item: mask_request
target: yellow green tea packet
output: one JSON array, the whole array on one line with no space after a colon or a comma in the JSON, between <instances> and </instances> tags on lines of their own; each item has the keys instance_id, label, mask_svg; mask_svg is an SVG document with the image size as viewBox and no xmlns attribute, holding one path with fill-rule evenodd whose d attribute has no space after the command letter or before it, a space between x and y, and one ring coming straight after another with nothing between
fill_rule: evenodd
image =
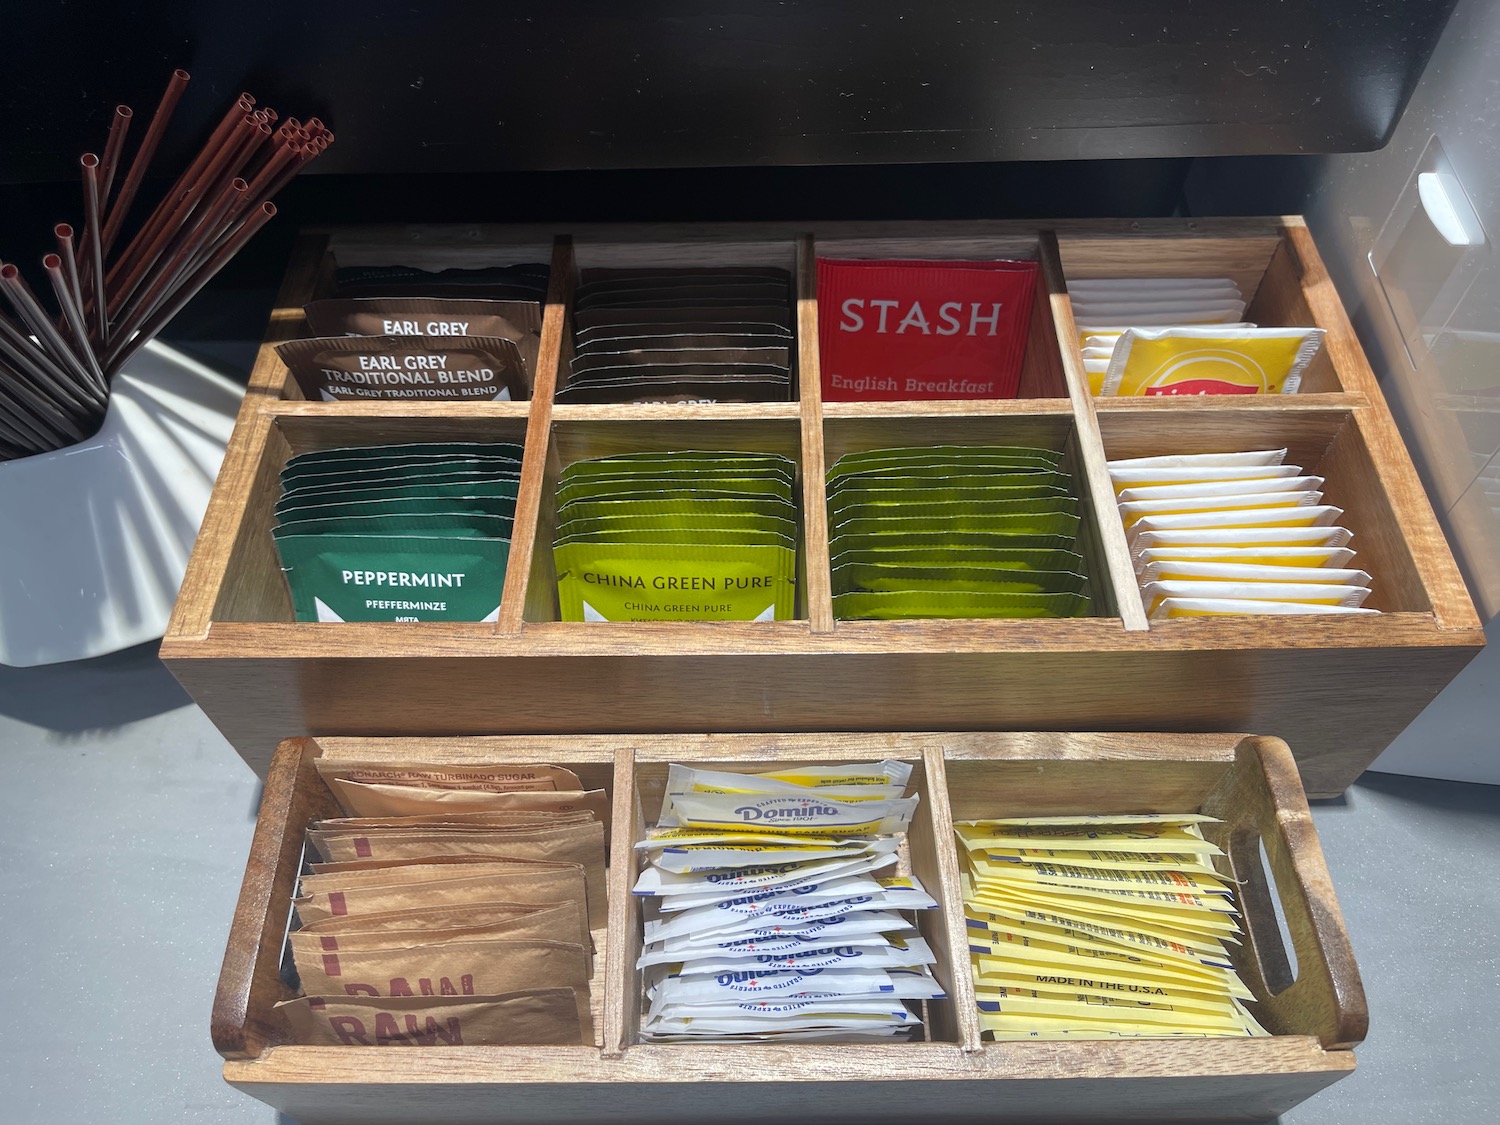
<instances>
[{"instance_id":1,"label":"yellow green tea packet","mask_svg":"<svg viewBox=\"0 0 1500 1125\"><path fill-rule=\"evenodd\" d=\"M1033 447L1011 446L919 446L886 448L846 454L839 458L827 474L830 480L850 474L899 470L901 466L978 466L995 467L1035 465L1056 470L1063 458L1061 452Z\"/></svg>"},{"instance_id":2,"label":"yellow green tea packet","mask_svg":"<svg viewBox=\"0 0 1500 1125\"><path fill-rule=\"evenodd\" d=\"M832 598L835 618L845 620L865 618L880 620L915 618L1029 618L1086 616L1090 600L1081 593L990 593L963 591L905 590L878 592L861 591L838 594Z\"/></svg>"},{"instance_id":3,"label":"yellow green tea packet","mask_svg":"<svg viewBox=\"0 0 1500 1125\"><path fill-rule=\"evenodd\" d=\"M706 534L686 532L680 541L662 542L560 541L554 548L561 616L564 621L716 620L763 621L791 619L795 611L796 552L791 547L747 542L713 545L705 542Z\"/></svg>"},{"instance_id":4,"label":"yellow green tea packet","mask_svg":"<svg viewBox=\"0 0 1500 1125\"><path fill-rule=\"evenodd\" d=\"M868 591L930 590L948 592L1017 593L1085 593L1088 579L1077 573L986 568L942 567L900 567L876 564L852 563L832 568L832 591L835 595L863 590Z\"/></svg>"},{"instance_id":5,"label":"yellow green tea packet","mask_svg":"<svg viewBox=\"0 0 1500 1125\"><path fill-rule=\"evenodd\" d=\"M1039 517L1054 513L1077 514L1078 500L1068 496L1052 496L989 501L919 502L889 505L877 505L856 501L830 513L831 534L857 520L894 521L905 519L921 519L940 526L961 530L978 525L981 530L988 519L1016 516Z\"/></svg>"}]
</instances>

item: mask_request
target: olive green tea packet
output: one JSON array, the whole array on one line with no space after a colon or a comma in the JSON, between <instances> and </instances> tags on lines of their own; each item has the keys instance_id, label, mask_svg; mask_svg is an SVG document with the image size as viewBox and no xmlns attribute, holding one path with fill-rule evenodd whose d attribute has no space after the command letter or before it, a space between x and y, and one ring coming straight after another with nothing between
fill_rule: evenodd
<instances>
[{"instance_id":1,"label":"olive green tea packet","mask_svg":"<svg viewBox=\"0 0 1500 1125\"><path fill-rule=\"evenodd\" d=\"M473 513L513 519L516 502L515 496L475 496L453 495L438 497L399 497L368 500L351 500L342 495L325 499L311 498L305 504L283 507L278 505L274 513L279 523L283 524L313 518L353 517L390 515L396 516L450 513Z\"/></svg>"},{"instance_id":2,"label":"olive green tea packet","mask_svg":"<svg viewBox=\"0 0 1500 1125\"><path fill-rule=\"evenodd\" d=\"M795 611L796 552L792 547L741 543L714 545L703 543L701 535L698 542L657 543L560 542L554 549L561 615L564 621L649 621L682 620L766 621L790 619Z\"/></svg>"},{"instance_id":3,"label":"olive green tea packet","mask_svg":"<svg viewBox=\"0 0 1500 1125\"><path fill-rule=\"evenodd\" d=\"M779 473L768 472L752 476L721 476L710 474L629 475L585 478L560 485L555 494L559 506L581 499L602 499L614 495L629 498L687 491L750 499L775 497L791 503L794 485Z\"/></svg>"},{"instance_id":4,"label":"olive green tea packet","mask_svg":"<svg viewBox=\"0 0 1500 1125\"><path fill-rule=\"evenodd\" d=\"M705 531L693 528L659 528L650 530L610 531L599 531L558 536L554 545L574 543L630 543L649 542L661 544L728 546L744 544L783 547L795 550L796 539L777 531L762 530Z\"/></svg>"},{"instance_id":5,"label":"olive green tea packet","mask_svg":"<svg viewBox=\"0 0 1500 1125\"><path fill-rule=\"evenodd\" d=\"M414 514L360 515L313 517L281 522L271 533L278 539L291 535L325 534L385 536L407 534L419 535L430 534L469 538L509 538L513 521L510 517L471 512L429 512Z\"/></svg>"},{"instance_id":6,"label":"olive green tea packet","mask_svg":"<svg viewBox=\"0 0 1500 1125\"><path fill-rule=\"evenodd\" d=\"M780 488L774 492L726 487L695 488L669 486L681 482L668 482L658 489L641 489L639 481L633 481L632 487L617 491L610 490L588 491L565 495L564 489L556 493L559 513L578 503L604 503L615 502L628 503L638 501L693 502L740 501L744 502L792 504L790 488Z\"/></svg>"},{"instance_id":7,"label":"olive green tea packet","mask_svg":"<svg viewBox=\"0 0 1500 1125\"><path fill-rule=\"evenodd\" d=\"M995 531L971 532L889 530L887 521L879 521L886 530L855 533L844 531L831 546L833 553L840 558L848 552L885 549L918 550L942 552L966 548L1007 551L1033 550L1044 551L1072 551L1077 544L1074 534L1040 534Z\"/></svg>"},{"instance_id":8,"label":"olive green tea packet","mask_svg":"<svg viewBox=\"0 0 1500 1125\"><path fill-rule=\"evenodd\" d=\"M685 450L684 451L628 453L574 462L562 471L561 480L568 481L587 476L607 475L619 472L668 472L674 470L685 472L705 471L723 473L741 469L773 469L792 481L795 475L795 464L788 458L776 454L735 451Z\"/></svg>"},{"instance_id":9,"label":"olive green tea packet","mask_svg":"<svg viewBox=\"0 0 1500 1125\"><path fill-rule=\"evenodd\" d=\"M864 619L884 620L926 618L1057 618L1085 616L1089 607L1088 596L1076 593L990 593L959 591L908 590L889 592L852 592L833 596L834 617L839 620Z\"/></svg>"},{"instance_id":10,"label":"olive green tea packet","mask_svg":"<svg viewBox=\"0 0 1500 1125\"><path fill-rule=\"evenodd\" d=\"M961 529L973 517L1003 517L1023 515L1077 514L1078 500L1068 496L1049 497L1033 497L983 503L964 501L937 503L882 504L852 503L831 514L831 526L837 528L857 519L884 520L915 518Z\"/></svg>"},{"instance_id":11,"label":"olive green tea packet","mask_svg":"<svg viewBox=\"0 0 1500 1125\"><path fill-rule=\"evenodd\" d=\"M828 501L830 513L846 511L854 507L868 507L877 511L893 512L902 507L965 503L991 504L1022 500L1063 499L1072 498L1072 492L1054 483L1028 486L984 488L848 489L830 495Z\"/></svg>"},{"instance_id":12,"label":"olive green tea packet","mask_svg":"<svg viewBox=\"0 0 1500 1125\"><path fill-rule=\"evenodd\" d=\"M493 456L507 457L520 462L524 448L518 443L492 442L451 442L439 443L423 442L339 447L298 454L288 460L287 467L311 465L329 460L359 460L367 458L422 456L453 457L459 458Z\"/></svg>"},{"instance_id":13,"label":"olive green tea packet","mask_svg":"<svg viewBox=\"0 0 1500 1125\"><path fill-rule=\"evenodd\" d=\"M1074 482L1068 474L1042 466L996 468L992 471L963 468L956 471L944 466L907 468L903 466L900 471L874 470L844 476L825 482L829 497L851 492L863 492L887 490L916 490L971 489L1046 486L1062 488L1070 494L1074 492Z\"/></svg>"},{"instance_id":14,"label":"olive green tea packet","mask_svg":"<svg viewBox=\"0 0 1500 1125\"><path fill-rule=\"evenodd\" d=\"M715 532L763 532L776 534L794 540L796 535L796 521L790 514L783 516L766 516L750 514L703 517L669 514L650 516L572 518L558 526L557 538L575 538L582 535L635 534L644 539L656 531Z\"/></svg>"},{"instance_id":15,"label":"olive green tea packet","mask_svg":"<svg viewBox=\"0 0 1500 1125\"><path fill-rule=\"evenodd\" d=\"M386 487L324 490L304 489L285 494L277 500L273 510L277 515L286 509L327 504L338 504L388 500L439 500L450 497L463 500L482 499L517 499L519 488L519 479L496 480L488 476L470 480L466 474L456 480L412 485L402 481Z\"/></svg>"},{"instance_id":16,"label":"olive green tea packet","mask_svg":"<svg viewBox=\"0 0 1500 1125\"><path fill-rule=\"evenodd\" d=\"M795 522L795 510L788 502L775 498L751 500L738 498L719 500L696 499L678 500L658 496L630 501L616 496L601 500L584 499L565 504L558 509L557 516L560 523L576 519L599 519L662 516L687 517L684 522L695 525L700 521L714 521L721 517L750 516L772 517Z\"/></svg>"},{"instance_id":17,"label":"olive green tea packet","mask_svg":"<svg viewBox=\"0 0 1500 1125\"><path fill-rule=\"evenodd\" d=\"M935 446L886 448L846 454L838 459L827 473L830 478L852 474L906 468L926 468L941 466L959 468L1039 466L1056 470L1060 467L1063 455L1057 451L1021 446Z\"/></svg>"},{"instance_id":18,"label":"olive green tea packet","mask_svg":"<svg viewBox=\"0 0 1500 1125\"><path fill-rule=\"evenodd\" d=\"M952 536L968 534L1016 534L1076 537L1080 517L1068 511L1028 511L1005 515L951 517L944 522L937 534ZM932 533L934 522L926 517L850 518L829 533L841 541L846 537L873 534L888 534L910 538L912 533Z\"/></svg>"},{"instance_id":19,"label":"olive green tea packet","mask_svg":"<svg viewBox=\"0 0 1500 1125\"><path fill-rule=\"evenodd\" d=\"M292 599L297 622L497 621L510 544L508 539L449 538L414 535L291 535L276 540Z\"/></svg>"},{"instance_id":20,"label":"olive green tea packet","mask_svg":"<svg viewBox=\"0 0 1500 1125\"><path fill-rule=\"evenodd\" d=\"M1082 574L1066 572L969 567L949 565L906 567L878 564L853 563L832 568L832 589L835 594L857 591L902 591L925 590L948 592L1031 593L1081 593L1087 590L1087 580Z\"/></svg>"},{"instance_id":21,"label":"olive green tea packet","mask_svg":"<svg viewBox=\"0 0 1500 1125\"><path fill-rule=\"evenodd\" d=\"M971 547L944 547L934 548L891 546L883 547L834 550L831 562L833 569L853 565L891 567L942 568L946 567L1073 573L1083 573L1084 563L1083 557L1071 549L1018 549Z\"/></svg>"}]
</instances>

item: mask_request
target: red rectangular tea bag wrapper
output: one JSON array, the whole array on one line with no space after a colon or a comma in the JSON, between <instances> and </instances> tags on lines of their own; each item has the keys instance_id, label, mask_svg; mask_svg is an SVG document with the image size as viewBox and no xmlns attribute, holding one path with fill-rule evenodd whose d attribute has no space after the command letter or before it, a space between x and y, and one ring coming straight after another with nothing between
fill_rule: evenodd
<instances>
[{"instance_id":1,"label":"red rectangular tea bag wrapper","mask_svg":"<svg viewBox=\"0 0 1500 1125\"><path fill-rule=\"evenodd\" d=\"M1037 266L1035 261L946 261L818 259L819 342L824 401L914 400L1016 397L1028 331Z\"/></svg>"}]
</instances>

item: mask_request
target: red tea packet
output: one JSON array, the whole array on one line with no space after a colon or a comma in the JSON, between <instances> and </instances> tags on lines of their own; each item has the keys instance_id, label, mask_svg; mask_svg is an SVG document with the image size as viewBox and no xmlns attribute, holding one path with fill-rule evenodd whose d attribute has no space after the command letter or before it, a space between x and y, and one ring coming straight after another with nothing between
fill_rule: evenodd
<instances>
[{"instance_id":1,"label":"red tea packet","mask_svg":"<svg viewBox=\"0 0 1500 1125\"><path fill-rule=\"evenodd\" d=\"M1037 265L1035 261L818 260L819 338L824 401L1016 398L1029 325Z\"/></svg>"}]
</instances>

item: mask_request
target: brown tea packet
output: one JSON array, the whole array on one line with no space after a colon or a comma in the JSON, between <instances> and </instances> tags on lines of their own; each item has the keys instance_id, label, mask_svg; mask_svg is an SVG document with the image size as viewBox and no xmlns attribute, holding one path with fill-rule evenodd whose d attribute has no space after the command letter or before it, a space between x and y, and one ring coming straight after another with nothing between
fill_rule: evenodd
<instances>
[{"instance_id":1,"label":"brown tea packet","mask_svg":"<svg viewBox=\"0 0 1500 1125\"><path fill-rule=\"evenodd\" d=\"M368 886L383 882L420 881L441 877L452 877L448 870L457 865L487 865L497 871L513 872L530 871L544 873L550 870L583 872L580 864L536 860L512 860L480 855L455 855L410 859L370 858L344 862L312 863L308 865L312 876L303 876L304 880L327 874L354 874ZM390 871L389 875L379 878L362 878L380 871ZM426 873L428 868L444 874L439 875ZM404 877L397 872L398 868L407 873ZM481 872L465 871L462 874L477 874ZM416 874L409 874L412 868L418 869Z\"/></svg>"},{"instance_id":2,"label":"brown tea packet","mask_svg":"<svg viewBox=\"0 0 1500 1125\"><path fill-rule=\"evenodd\" d=\"M405 997L301 997L276 1004L276 1009L286 1015L296 1043L321 1046L430 1046L591 1045L594 1037L586 990L548 988L520 991L498 996L451 998Z\"/></svg>"},{"instance_id":3,"label":"brown tea packet","mask_svg":"<svg viewBox=\"0 0 1500 1125\"><path fill-rule=\"evenodd\" d=\"M382 913L327 918L294 932L312 935L337 935L340 939L377 937L408 938L396 944L422 944L424 934L432 941L451 940L455 931L483 929L497 935L503 931L512 938L548 937L577 942L588 950L593 947L583 900L541 904L483 902L442 907L430 907L423 901L414 898L411 907ZM538 927L537 932L529 932L527 927Z\"/></svg>"},{"instance_id":4,"label":"brown tea packet","mask_svg":"<svg viewBox=\"0 0 1500 1125\"><path fill-rule=\"evenodd\" d=\"M579 790L583 787L576 773L563 767L540 764L514 764L477 766L438 764L400 764L367 760L316 758L313 766L337 797L338 790L333 783L335 779L373 783L441 788L450 784L483 782L494 787L493 791L536 791Z\"/></svg>"},{"instance_id":5,"label":"brown tea packet","mask_svg":"<svg viewBox=\"0 0 1500 1125\"><path fill-rule=\"evenodd\" d=\"M577 943L499 938L374 950L343 950L295 958L303 989L309 995L421 996L496 995L530 986L587 988L590 974L588 953Z\"/></svg>"},{"instance_id":6,"label":"brown tea packet","mask_svg":"<svg viewBox=\"0 0 1500 1125\"><path fill-rule=\"evenodd\" d=\"M474 336L506 338L516 343L529 373L535 373L541 331L542 309L535 301L417 297L322 298L303 306L310 329L315 336Z\"/></svg>"},{"instance_id":7,"label":"brown tea packet","mask_svg":"<svg viewBox=\"0 0 1500 1125\"><path fill-rule=\"evenodd\" d=\"M382 913L409 908L414 900L436 907L497 900L540 905L586 894L586 885L581 868L571 875L518 872L507 874L461 872L453 877L343 887L323 885L307 890L292 902L303 925L308 925L327 918ZM604 923L595 921L591 913L590 925L596 928Z\"/></svg>"},{"instance_id":8,"label":"brown tea packet","mask_svg":"<svg viewBox=\"0 0 1500 1125\"><path fill-rule=\"evenodd\" d=\"M323 831L415 828L458 829L526 827L549 827L593 823L596 819L592 812L562 813L537 812L533 813L460 813L412 816L370 817L339 817L314 821L309 827Z\"/></svg>"},{"instance_id":9,"label":"brown tea packet","mask_svg":"<svg viewBox=\"0 0 1500 1125\"><path fill-rule=\"evenodd\" d=\"M602 823L609 823L610 800L605 790L550 792L495 792L480 788L455 787L433 788L410 785L389 785L337 779L336 797L353 815L365 817L386 817L431 814L497 812L590 812Z\"/></svg>"},{"instance_id":10,"label":"brown tea packet","mask_svg":"<svg viewBox=\"0 0 1500 1125\"><path fill-rule=\"evenodd\" d=\"M497 337L337 336L292 340L275 346L278 354L294 375L305 397L312 401L396 400L401 401L516 401L528 399L530 383L525 364L514 341Z\"/></svg>"}]
</instances>

